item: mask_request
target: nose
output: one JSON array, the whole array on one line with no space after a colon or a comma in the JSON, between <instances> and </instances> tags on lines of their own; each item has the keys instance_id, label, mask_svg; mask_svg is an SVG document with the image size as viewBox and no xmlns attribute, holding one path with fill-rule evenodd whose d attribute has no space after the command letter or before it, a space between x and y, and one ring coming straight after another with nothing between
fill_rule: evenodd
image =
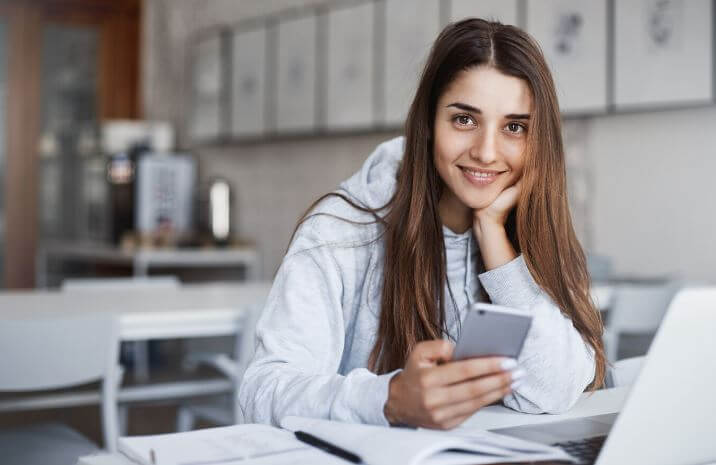
<instances>
[{"instance_id":1,"label":"nose","mask_svg":"<svg viewBox=\"0 0 716 465\"><path fill-rule=\"evenodd\" d=\"M474 160L482 164L487 165L492 163L498 159L497 150L497 138L494 131L486 130L485 131L481 131L476 135L470 150L470 157Z\"/></svg>"}]
</instances>

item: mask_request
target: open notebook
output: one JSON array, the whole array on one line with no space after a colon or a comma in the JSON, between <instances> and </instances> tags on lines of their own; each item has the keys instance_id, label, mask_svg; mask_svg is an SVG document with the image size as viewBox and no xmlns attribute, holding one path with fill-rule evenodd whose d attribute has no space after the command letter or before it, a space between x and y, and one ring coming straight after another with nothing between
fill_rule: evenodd
<instances>
[{"instance_id":1,"label":"open notebook","mask_svg":"<svg viewBox=\"0 0 716 465\"><path fill-rule=\"evenodd\" d=\"M208 429L185 433L119 438L119 451L137 463L147 465L227 465L311 463L317 465L345 465L349 462L298 441L293 434L294 431L304 431L353 453L359 456L366 465L434 465L487 464L524 461L571 460L562 450L543 445L487 432L436 431L432 430L384 427L287 416L281 423L282 429L264 425L250 424Z\"/></svg>"}]
</instances>

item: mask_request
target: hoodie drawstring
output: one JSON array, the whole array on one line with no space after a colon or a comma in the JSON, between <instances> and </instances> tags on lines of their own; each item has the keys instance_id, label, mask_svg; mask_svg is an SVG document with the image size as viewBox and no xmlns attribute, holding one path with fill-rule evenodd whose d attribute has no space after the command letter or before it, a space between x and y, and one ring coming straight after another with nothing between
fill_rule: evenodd
<instances>
[{"instance_id":1,"label":"hoodie drawstring","mask_svg":"<svg viewBox=\"0 0 716 465\"><path fill-rule=\"evenodd\" d=\"M467 298L468 305L472 304L474 299L473 298L471 286L471 239L469 236L467 239L467 244L465 260L465 272L464 287Z\"/></svg>"}]
</instances>

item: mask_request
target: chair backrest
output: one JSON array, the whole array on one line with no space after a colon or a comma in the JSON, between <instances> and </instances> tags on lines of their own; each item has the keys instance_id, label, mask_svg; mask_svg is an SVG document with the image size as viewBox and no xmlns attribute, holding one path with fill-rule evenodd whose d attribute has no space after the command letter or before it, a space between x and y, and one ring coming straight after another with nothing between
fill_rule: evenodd
<instances>
[{"instance_id":1,"label":"chair backrest","mask_svg":"<svg viewBox=\"0 0 716 465\"><path fill-rule=\"evenodd\" d=\"M17 319L5 319L0 328L0 392L27 392L70 387L101 380L102 388L102 422L106 448L112 451L116 450L117 425L118 345L117 324L113 317L105 316L86 315L76 316Z\"/></svg>"},{"instance_id":2,"label":"chair backrest","mask_svg":"<svg viewBox=\"0 0 716 465\"><path fill-rule=\"evenodd\" d=\"M116 290L139 289L178 289L181 284L177 277L173 276L154 276L150 277L131 277L109 278L74 278L62 280L61 291L97 291Z\"/></svg>"},{"instance_id":3,"label":"chair backrest","mask_svg":"<svg viewBox=\"0 0 716 465\"><path fill-rule=\"evenodd\" d=\"M645 356L640 356L636 357L628 358L615 362L612 369L612 378L614 387L627 386L633 385L645 361Z\"/></svg>"},{"instance_id":4,"label":"chair backrest","mask_svg":"<svg viewBox=\"0 0 716 465\"><path fill-rule=\"evenodd\" d=\"M650 336L656 332L668 308L670 302L682 283L678 281L657 281L625 282L616 285L606 320L603 338L607 357L612 362L617 360L619 353L620 336L624 334Z\"/></svg>"},{"instance_id":5,"label":"chair backrest","mask_svg":"<svg viewBox=\"0 0 716 465\"><path fill-rule=\"evenodd\" d=\"M586 259L588 271L592 282L597 283L603 283L608 281L612 277L614 268L612 259L608 256L591 253L587 253Z\"/></svg>"},{"instance_id":6,"label":"chair backrest","mask_svg":"<svg viewBox=\"0 0 716 465\"><path fill-rule=\"evenodd\" d=\"M611 307L608 314L606 324L609 329L621 333L645 334L656 332L668 308L670 303L680 286L676 281L665 281L653 283L626 283L616 285Z\"/></svg>"}]
</instances>

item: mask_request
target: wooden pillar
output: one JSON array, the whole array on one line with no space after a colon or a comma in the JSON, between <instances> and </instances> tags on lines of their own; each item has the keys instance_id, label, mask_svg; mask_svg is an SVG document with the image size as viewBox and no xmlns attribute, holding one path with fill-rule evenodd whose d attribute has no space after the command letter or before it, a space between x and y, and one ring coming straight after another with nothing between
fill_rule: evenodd
<instances>
[{"instance_id":1,"label":"wooden pillar","mask_svg":"<svg viewBox=\"0 0 716 465\"><path fill-rule=\"evenodd\" d=\"M5 186L3 194L5 234L0 247L4 247L4 266L3 287L8 288L34 288L38 225L39 160L38 153L42 106L41 95L43 32L48 23L87 24L98 28L100 35L98 63L98 115L100 120L111 118L136 118L140 116L139 94L140 16L140 0L0 0L0 16L8 25L7 46L8 50L6 108L6 157L4 175Z\"/></svg>"},{"instance_id":2,"label":"wooden pillar","mask_svg":"<svg viewBox=\"0 0 716 465\"><path fill-rule=\"evenodd\" d=\"M6 149L4 207L5 224L4 249L4 285L8 288L26 288L34 286L34 277L38 214L37 180L38 176L38 141L41 105L40 99L41 77L41 13L35 8L18 4L7 6L8 36L8 76L6 126L7 142Z\"/></svg>"}]
</instances>

